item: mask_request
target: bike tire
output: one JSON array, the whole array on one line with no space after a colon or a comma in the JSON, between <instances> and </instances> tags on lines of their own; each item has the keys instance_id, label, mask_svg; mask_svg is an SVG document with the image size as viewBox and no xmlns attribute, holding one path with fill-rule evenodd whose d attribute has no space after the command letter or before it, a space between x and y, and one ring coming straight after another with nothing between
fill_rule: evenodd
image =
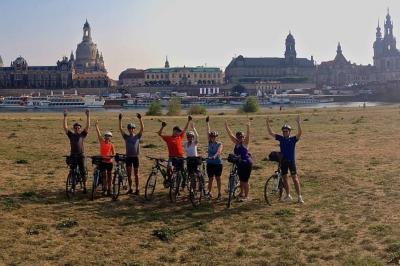
<instances>
[{"instance_id":1,"label":"bike tire","mask_svg":"<svg viewBox=\"0 0 400 266\"><path fill-rule=\"evenodd\" d=\"M190 178L190 182L189 195L190 200L193 206L194 207L198 207L201 203L202 198L204 189L204 181L201 180L203 179L201 175L194 175L194 176Z\"/></svg>"},{"instance_id":2,"label":"bike tire","mask_svg":"<svg viewBox=\"0 0 400 266\"><path fill-rule=\"evenodd\" d=\"M275 203L279 201L279 197L282 195L282 191L283 187L278 184L277 185L278 180L278 176L275 174L271 176L270 176L265 183L264 188L264 198L268 205L272 206Z\"/></svg>"},{"instance_id":3,"label":"bike tire","mask_svg":"<svg viewBox=\"0 0 400 266\"><path fill-rule=\"evenodd\" d=\"M76 190L76 177L74 173L72 172L70 172L67 177L66 184L66 195L69 200L73 198L75 196ZM74 191L71 190L74 189Z\"/></svg>"},{"instance_id":4,"label":"bike tire","mask_svg":"<svg viewBox=\"0 0 400 266\"><path fill-rule=\"evenodd\" d=\"M145 188L145 199L149 201L152 200L154 191L156 186L157 180L157 174L153 172L151 172L147 180Z\"/></svg>"},{"instance_id":5,"label":"bike tire","mask_svg":"<svg viewBox=\"0 0 400 266\"><path fill-rule=\"evenodd\" d=\"M117 200L120 193L121 184L121 180L120 176L116 173L114 173L112 183L112 199L113 201Z\"/></svg>"},{"instance_id":6,"label":"bike tire","mask_svg":"<svg viewBox=\"0 0 400 266\"><path fill-rule=\"evenodd\" d=\"M177 198L179 193L181 182L181 174L182 173L178 172L173 176L172 180L169 193L169 196L171 203L176 203Z\"/></svg>"},{"instance_id":7,"label":"bike tire","mask_svg":"<svg viewBox=\"0 0 400 266\"><path fill-rule=\"evenodd\" d=\"M235 181L234 180L235 176L230 175L229 180L229 184L228 197L227 208L230 208L231 207L234 196L235 184L234 185Z\"/></svg>"}]
</instances>

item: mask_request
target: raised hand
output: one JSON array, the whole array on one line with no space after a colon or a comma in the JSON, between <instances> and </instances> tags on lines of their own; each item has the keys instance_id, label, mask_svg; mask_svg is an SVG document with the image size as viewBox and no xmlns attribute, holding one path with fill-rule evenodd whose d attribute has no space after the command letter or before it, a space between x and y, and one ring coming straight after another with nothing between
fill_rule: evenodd
<instances>
[{"instance_id":1,"label":"raised hand","mask_svg":"<svg viewBox=\"0 0 400 266\"><path fill-rule=\"evenodd\" d=\"M192 121L192 116L189 115L188 117L188 121Z\"/></svg>"},{"instance_id":2,"label":"raised hand","mask_svg":"<svg viewBox=\"0 0 400 266\"><path fill-rule=\"evenodd\" d=\"M86 108L85 112L86 116L89 116L89 112L90 113L88 108L87 110Z\"/></svg>"},{"instance_id":3,"label":"raised hand","mask_svg":"<svg viewBox=\"0 0 400 266\"><path fill-rule=\"evenodd\" d=\"M119 115L119 121L120 119L121 121L123 116L121 112Z\"/></svg>"},{"instance_id":4,"label":"raised hand","mask_svg":"<svg viewBox=\"0 0 400 266\"><path fill-rule=\"evenodd\" d=\"M64 110L63 115L65 117L67 117L67 110Z\"/></svg>"},{"instance_id":5,"label":"raised hand","mask_svg":"<svg viewBox=\"0 0 400 266\"><path fill-rule=\"evenodd\" d=\"M206 118L206 123L208 123L210 119L210 117L208 115Z\"/></svg>"},{"instance_id":6,"label":"raised hand","mask_svg":"<svg viewBox=\"0 0 400 266\"><path fill-rule=\"evenodd\" d=\"M140 113L137 113L136 115L139 120L142 118L142 117Z\"/></svg>"},{"instance_id":7,"label":"raised hand","mask_svg":"<svg viewBox=\"0 0 400 266\"><path fill-rule=\"evenodd\" d=\"M296 118L296 122L299 123L300 123L300 115L298 114Z\"/></svg>"},{"instance_id":8,"label":"raised hand","mask_svg":"<svg viewBox=\"0 0 400 266\"><path fill-rule=\"evenodd\" d=\"M95 126L98 126L98 120L95 121Z\"/></svg>"},{"instance_id":9,"label":"raised hand","mask_svg":"<svg viewBox=\"0 0 400 266\"><path fill-rule=\"evenodd\" d=\"M168 124L164 121L162 121L162 127L166 127L167 125Z\"/></svg>"}]
</instances>

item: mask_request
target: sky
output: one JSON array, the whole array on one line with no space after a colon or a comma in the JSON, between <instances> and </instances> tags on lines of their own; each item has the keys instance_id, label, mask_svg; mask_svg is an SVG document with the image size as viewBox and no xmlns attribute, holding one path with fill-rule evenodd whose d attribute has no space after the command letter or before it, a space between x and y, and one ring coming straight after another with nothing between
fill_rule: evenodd
<instances>
[{"instance_id":1,"label":"sky","mask_svg":"<svg viewBox=\"0 0 400 266\"><path fill-rule=\"evenodd\" d=\"M400 0L291 0L280 1L272 0L73 0L0 0L0 54L6 66L18 56L23 56L30 65L55 65L57 60L75 50L82 37L82 27L87 18L92 28L92 38L104 56L105 64L111 78L118 79L119 73L127 68L138 68L163 67L167 55L171 66L205 66L225 68L234 56L242 55L246 57L282 57L284 53L284 42L289 30L295 36L298 57L313 57L318 63L333 59L336 53L337 42L341 42L343 52L347 59L358 64L372 64L373 46L378 19L383 23L388 8L393 19L395 36L400 36Z\"/></svg>"}]
</instances>

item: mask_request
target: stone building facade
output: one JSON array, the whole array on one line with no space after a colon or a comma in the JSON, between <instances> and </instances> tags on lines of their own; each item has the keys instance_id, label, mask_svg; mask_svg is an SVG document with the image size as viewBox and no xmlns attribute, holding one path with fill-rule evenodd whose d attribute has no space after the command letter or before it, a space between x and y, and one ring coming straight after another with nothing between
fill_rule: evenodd
<instances>
[{"instance_id":1,"label":"stone building facade","mask_svg":"<svg viewBox=\"0 0 400 266\"><path fill-rule=\"evenodd\" d=\"M168 59L166 60L164 68L149 68L144 71L145 77L145 85L153 85L151 86L160 85L158 86L167 85L181 86L194 85L218 85L224 83L224 76L223 72L220 68L214 67L205 67L201 66L195 67L170 67Z\"/></svg>"},{"instance_id":2,"label":"stone building facade","mask_svg":"<svg viewBox=\"0 0 400 266\"><path fill-rule=\"evenodd\" d=\"M60 88L98 88L110 86L110 79L108 78L102 54L98 52L97 45L92 41L90 24L86 21L83 28L83 38L81 43L77 45L76 54L76 60L72 51L69 58L65 57L58 61L55 66L29 66L26 60L21 56L17 58L11 63L10 67L4 67L0 57L0 88L49 88L53 89Z\"/></svg>"},{"instance_id":3,"label":"stone building facade","mask_svg":"<svg viewBox=\"0 0 400 266\"><path fill-rule=\"evenodd\" d=\"M118 85L124 87L133 87L144 86L145 82L145 74L144 70L132 68L129 68L125 70L119 75L119 80Z\"/></svg>"},{"instance_id":4,"label":"stone building facade","mask_svg":"<svg viewBox=\"0 0 400 266\"><path fill-rule=\"evenodd\" d=\"M313 58L309 59L305 58L298 58L295 45L295 40L292 34L290 32L285 41L285 48L284 58L269 57L263 58L251 58L240 55L231 61L225 70L225 75L227 82L234 83L252 83L266 81L278 81L282 83L313 83L315 80L315 71L316 67Z\"/></svg>"}]
</instances>

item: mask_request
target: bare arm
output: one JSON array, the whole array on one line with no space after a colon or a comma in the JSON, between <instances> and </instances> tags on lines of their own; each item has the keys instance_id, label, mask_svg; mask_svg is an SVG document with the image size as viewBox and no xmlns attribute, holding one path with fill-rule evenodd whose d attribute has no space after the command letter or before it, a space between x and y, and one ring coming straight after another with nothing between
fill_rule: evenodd
<instances>
[{"instance_id":1,"label":"bare arm","mask_svg":"<svg viewBox=\"0 0 400 266\"><path fill-rule=\"evenodd\" d=\"M119 117L119 129L122 136L124 136L125 133L122 127L122 115L120 112Z\"/></svg>"},{"instance_id":2,"label":"bare arm","mask_svg":"<svg viewBox=\"0 0 400 266\"><path fill-rule=\"evenodd\" d=\"M267 130L270 136L272 136L274 139L276 136L276 135L271 129L269 122L269 118L268 116L266 120Z\"/></svg>"},{"instance_id":3,"label":"bare arm","mask_svg":"<svg viewBox=\"0 0 400 266\"><path fill-rule=\"evenodd\" d=\"M236 138L231 131L227 123L227 121L225 121L225 128L227 132L229 137L235 145L236 143L237 145L237 141L238 142Z\"/></svg>"},{"instance_id":4,"label":"bare arm","mask_svg":"<svg viewBox=\"0 0 400 266\"><path fill-rule=\"evenodd\" d=\"M182 132L184 135L184 132L186 132L188 128L191 121L192 121L192 118L189 114L187 122Z\"/></svg>"},{"instance_id":5,"label":"bare arm","mask_svg":"<svg viewBox=\"0 0 400 266\"><path fill-rule=\"evenodd\" d=\"M67 117L67 113L65 110L64 112L63 127L64 130L67 135L68 132Z\"/></svg>"},{"instance_id":6,"label":"bare arm","mask_svg":"<svg viewBox=\"0 0 400 266\"><path fill-rule=\"evenodd\" d=\"M137 118L139 119L140 125L140 129L139 134L142 135L144 130L144 125L141 114L139 113L137 113Z\"/></svg>"},{"instance_id":7,"label":"bare arm","mask_svg":"<svg viewBox=\"0 0 400 266\"><path fill-rule=\"evenodd\" d=\"M84 130L84 131L88 132L90 127L90 114L88 108L85 112L87 117L86 126Z\"/></svg>"},{"instance_id":8,"label":"bare arm","mask_svg":"<svg viewBox=\"0 0 400 266\"><path fill-rule=\"evenodd\" d=\"M96 120L95 125L97 135L99 142L100 144L103 140L101 136L100 130L98 126L98 120Z\"/></svg>"},{"instance_id":9,"label":"bare arm","mask_svg":"<svg viewBox=\"0 0 400 266\"><path fill-rule=\"evenodd\" d=\"M296 137L297 140L299 140L302 134L302 130L300 122L300 116L299 114L296 118L296 119L298 130Z\"/></svg>"},{"instance_id":10,"label":"bare arm","mask_svg":"<svg viewBox=\"0 0 400 266\"><path fill-rule=\"evenodd\" d=\"M206 124L207 136L209 140L210 138L210 136L209 138L211 130L210 127L209 120L209 116L207 116L206 119Z\"/></svg>"},{"instance_id":11,"label":"bare arm","mask_svg":"<svg viewBox=\"0 0 400 266\"><path fill-rule=\"evenodd\" d=\"M199 136L197 131L195 127L193 122L192 121L191 126L193 131L195 136L194 135L194 140L197 145L198 141Z\"/></svg>"},{"instance_id":12,"label":"bare arm","mask_svg":"<svg viewBox=\"0 0 400 266\"><path fill-rule=\"evenodd\" d=\"M112 145L111 148L111 156L115 156L115 152L114 145Z\"/></svg>"},{"instance_id":13,"label":"bare arm","mask_svg":"<svg viewBox=\"0 0 400 266\"><path fill-rule=\"evenodd\" d=\"M164 122L163 121L160 129L157 133L160 137L164 136L162 134L164 127L165 129L166 123Z\"/></svg>"}]
</instances>

